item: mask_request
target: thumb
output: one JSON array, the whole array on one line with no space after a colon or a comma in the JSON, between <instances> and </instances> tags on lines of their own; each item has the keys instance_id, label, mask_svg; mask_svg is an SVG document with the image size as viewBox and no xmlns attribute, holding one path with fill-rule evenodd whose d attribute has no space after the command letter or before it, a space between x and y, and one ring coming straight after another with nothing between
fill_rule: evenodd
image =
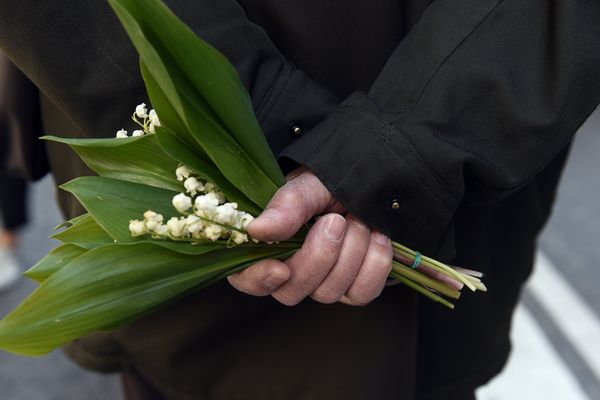
<instances>
[{"instance_id":1,"label":"thumb","mask_svg":"<svg viewBox=\"0 0 600 400\"><path fill-rule=\"evenodd\" d=\"M307 222L314 216L332 207L337 201L317 177L310 171L306 169L277 191L261 215L250 223L247 228L249 234L259 240L269 242L286 240L290 238Z\"/></svg>"}]
</instances>

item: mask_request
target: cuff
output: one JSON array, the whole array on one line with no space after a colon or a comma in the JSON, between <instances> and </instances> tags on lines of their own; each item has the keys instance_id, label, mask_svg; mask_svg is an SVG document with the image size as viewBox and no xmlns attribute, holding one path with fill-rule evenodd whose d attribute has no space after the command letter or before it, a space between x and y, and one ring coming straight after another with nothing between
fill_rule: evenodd
<instances>
[{"instance_id":1,"label":"cuff","mask_svg":"<svg viewBox=\"0 0 600 400\"><path fill-rule=\"evenodd\" d=\"M396 241L434 257L449 259L454 254L452 219L458 200L444 186L413 147L402 130L410 128L398 124L399 115L383 114L364 93L355 93L343 103L321 123L286 147L280 156L307 166L317 175L333 194L349 211L380 231L389 235ZM392 117L394 121L394 127L387 123Z\"/></svg>"}]
</instances>

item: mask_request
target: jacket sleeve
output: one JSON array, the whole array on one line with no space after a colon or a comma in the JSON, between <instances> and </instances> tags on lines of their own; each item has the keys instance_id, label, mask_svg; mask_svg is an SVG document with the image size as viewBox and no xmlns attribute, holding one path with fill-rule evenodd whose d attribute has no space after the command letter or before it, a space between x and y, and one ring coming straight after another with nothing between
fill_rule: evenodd
<instances>
[{"instance_id":1,"label":"jacket sleeve","mask_svg":"<svg viewBox=\"0 0 600 400\"><path fill-rule=\"evenodd\" d=\"M436 0L426 11L417 24L397 47L368 93L354 93L320 124L285 149L283 155L312 169L347 208L398 240L439 257L451 257L453 250L452 216L460 201L480 204L498 201L516 191L546 165L571 139L573 134L600 101L600 2L577 0Z\"/></svg>"},{"instance_id":2,"label":"jacket sleeve","mask_svg":"<svg viewBox=\"0 0 600 400\"><path fill-rule=\"evenodd\" d=\"M74 1L63 0L47 1L23 0L2 0L0 4L0 46L12 60L69 119L87 136L104 137L114 135L113 131L130 123L129 116L133 107L146 99L145 89L139 72L138 56L106 0ZM301 117L307 128L313 126L338 105L337 98L314 82L288 62L272 43L263 29L251 22L238 2L233 0L166 0L167 5L200 36L224 53L237 69L252 98L258 118L276 154L294 139L285 134L291 121L295 118Z\"/></svg>"}]
</instances>

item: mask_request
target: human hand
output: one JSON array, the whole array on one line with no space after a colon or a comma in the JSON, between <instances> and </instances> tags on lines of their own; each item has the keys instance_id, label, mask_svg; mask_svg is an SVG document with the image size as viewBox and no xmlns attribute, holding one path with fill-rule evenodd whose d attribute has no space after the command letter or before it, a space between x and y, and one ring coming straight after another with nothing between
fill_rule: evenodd
<instances>
[{"instance_id":1,"label":"human hand","mask_svg":"<svg viewBox=\"0 0 600 400\"><path fill-rule=\"evenodd\" d=\"M237 289L250 295L261 296L271 295L285 305L295 305L308 296L321 303L333 303L338 301L351 305L366 305L381 294L392 265L392 248L390 239L382 233L372 230L356 217L349 213L344 216L345 210L315 175L304 167L300 167L288 175L288 183L279 189L263 213L249 224L247 229L251 236L266 242L283 241L293 237L303 225L316 215L321 215L310 230L301 249L285 261L271 259L263 260L228 278L229 282Z\"/></svg>"}]
</instances>

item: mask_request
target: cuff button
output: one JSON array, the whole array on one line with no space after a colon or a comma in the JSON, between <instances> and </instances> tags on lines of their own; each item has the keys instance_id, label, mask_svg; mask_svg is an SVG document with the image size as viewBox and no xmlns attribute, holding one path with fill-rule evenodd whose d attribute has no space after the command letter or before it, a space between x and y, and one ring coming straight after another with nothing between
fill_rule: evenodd
<instances>
[{"instance_id":1,"label":"cuff button","mask_svg":"<svg viewBox=\"0 0 600 400\"><path fill-rule=\"evenodd\" d=\"M301 136L304 132L304 124L301 122L296 121L291 124L290 125L288 129L289 135L295 138L297 138Z\"/></svg>"},{"instance_id":2,"label":"cuff button","mask_svg":"<svg viewBox=\"0 0 600 400\"><path fill-rule=\"evenodd\" d=\"M397 198L390 198L388 202L389 208L390 208L395 211L400 209L402 206L402 201Z\"/></svg>"}]
</instances>

